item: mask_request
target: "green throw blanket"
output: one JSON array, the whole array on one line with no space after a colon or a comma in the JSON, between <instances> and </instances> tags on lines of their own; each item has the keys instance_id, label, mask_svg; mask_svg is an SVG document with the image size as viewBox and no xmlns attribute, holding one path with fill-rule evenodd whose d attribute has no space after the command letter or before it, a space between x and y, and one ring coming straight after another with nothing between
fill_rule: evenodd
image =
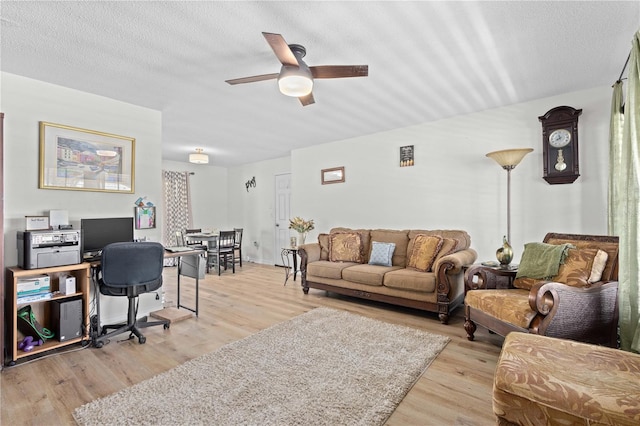
<instances>
[{"instance_id":1,"label":"green throw blanket","mask_svg":"<svg viewBox=\"0 0 640 426\"><path fill-rule=\"evenodd\" d=\"M542 243L527 243L524 250L521 261L518 267L516 278L525 277L540 279L550 279L558 274L560 266L564 261L570 248L575 248L575 246L568 243L557 245Z\"/></svg>"}]
</instances>

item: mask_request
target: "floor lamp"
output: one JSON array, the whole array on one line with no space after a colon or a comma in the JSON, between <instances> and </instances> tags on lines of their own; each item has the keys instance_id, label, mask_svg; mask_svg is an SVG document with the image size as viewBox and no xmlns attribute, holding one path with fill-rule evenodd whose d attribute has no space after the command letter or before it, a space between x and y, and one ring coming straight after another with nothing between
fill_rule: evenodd
<instances>
[{"instance_id":1,"label":"floor lamp","mask_svg":"<svg viewBox=\"0 0 640 426\"><path fill-rule=\"evenodd\" d=\"M521 161L527 154L534 150L530 148L522 148L518 149L510 149L491 152L485 155L488 157L496 161L501 167L507 171L507 236L506 234L507 241L510 245L511 240L510 233L511 228L510 213L510 200L511 172ZM507 265L511 260L510 256L506 263L500 262Z\"/></svg>"}]
</instances>

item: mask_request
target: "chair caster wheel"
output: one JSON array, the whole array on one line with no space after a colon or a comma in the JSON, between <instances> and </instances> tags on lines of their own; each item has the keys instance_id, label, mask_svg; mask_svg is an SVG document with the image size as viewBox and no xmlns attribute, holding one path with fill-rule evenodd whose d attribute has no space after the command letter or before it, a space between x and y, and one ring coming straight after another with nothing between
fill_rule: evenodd
<instances>
[{"instance_id":1,"label":"chair caster wheel","mask_svg":"<svg viewBox=\"0 0 640 426\"><path fill-rule=\"evenodd\" d=\"M144 344L146 341L146 337L144 336L140 336L138 340L139 340L139 344Z\"/></svg>"},{"instance_id":2,"label":"chair caster wheel","mask_svg":"<svg viewBox=\"0 0 640 426\"><path fill-rule=\"evenodd\" d=\"M99 341L95 343L95 347L99 349L103 347L104 343L105 342Z\"/></svg>"},{"instance_id":3,"label":"chair caster wheel","mask_svg":"<svg viewBox=\"0 0 640 426\"><path fill-rule=\"evenodd\" d=\"M164 326L163 326L165 330L170 328L170 324L164 324Z\"/></svg>"}]
</instances>

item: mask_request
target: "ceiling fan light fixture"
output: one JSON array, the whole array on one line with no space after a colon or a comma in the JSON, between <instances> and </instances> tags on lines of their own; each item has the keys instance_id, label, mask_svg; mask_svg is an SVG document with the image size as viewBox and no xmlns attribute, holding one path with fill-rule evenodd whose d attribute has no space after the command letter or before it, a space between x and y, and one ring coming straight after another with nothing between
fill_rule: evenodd
<instances>
[{"instance_id":1,"label":"ceiling fan light fixture","mask_svg":"<svg viewBox=\"0 0 640 426\"><path fill-rule=\"evenodd\" d=\"M189 161L190 163L199 164L208 164L209 162L209 157L208 155L203 153L203 149L201 148L196 148L196 153L193 153L189 154Z\"/></svg>"},{"instance_id":2,"label":"ceiling fan light fixture","mask_svg":"<svg viewBox=\"0 0 640 426\"><path fill-rule=\"evenodd\" d=\"M285 95L293 97L300 97L305 96L312 92L313 86L313 79L310 70L306 67L297 67L283 66L278 79L278 84L280 92Z\"/></svg>"}]
</instances>

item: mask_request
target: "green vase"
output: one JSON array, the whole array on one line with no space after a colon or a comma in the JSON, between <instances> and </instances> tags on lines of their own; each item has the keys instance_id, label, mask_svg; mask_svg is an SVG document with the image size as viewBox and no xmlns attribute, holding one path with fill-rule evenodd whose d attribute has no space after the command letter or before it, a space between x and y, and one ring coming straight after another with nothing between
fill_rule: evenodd
<instances>
[{"instance_id":1,"label":"green vase","mask_svg":"<svg viewBox=\"0 0 640 426\"><path fill-rule=\"evenodd\" d=\"M496 256L501 265L501 266L505 267L510 264L513 258L513 251L511 246L507 240L506 235L503 238L503 245L496 251Z\"/></svg>"}]
</instances>

